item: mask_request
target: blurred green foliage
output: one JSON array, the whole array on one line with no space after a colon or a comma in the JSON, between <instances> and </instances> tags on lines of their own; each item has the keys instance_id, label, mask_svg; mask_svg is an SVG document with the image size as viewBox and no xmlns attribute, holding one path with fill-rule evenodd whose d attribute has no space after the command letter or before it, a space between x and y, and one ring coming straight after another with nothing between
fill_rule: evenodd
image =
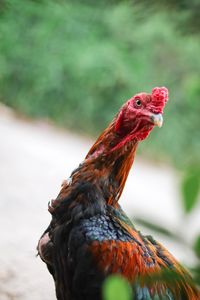
<instances>
[{"instance_id":1,"label":"blurred green foliage","mask_svg":"<svg viewBox=\"0 0 200 300\"><path fill-rule=\"evenodd\" d=\"M194 246L194 250L198 258L200 258L200 235L199 235L196 240Z\"/></svg>"},{"instance_id":2,"label":"blurred green foliage","mask_svg":"<svg viewBox=\"0 0 200 300\"><path fill-rule=\"evenodd\" d=\"M189 213L195 206L198 200L198 196L200 191L200 170L196 169L191 169L186 172L186 173L182 183L183 204L184 209L186 213Z\"/></svg>"},{"instance_id":3,"label":"blurred green foliage","mask_svg":"<svg viewBox=\"0 0 200 300\"><path fill-rule=\"evenodd\" d=\"M169 14L169 5L164 9L155 5L156 1L149 1L153 5L148 5L143 1L103 1L59 0L55 1L5 0L1 3L0 28L0 100L19 111L34 117L48 117L61 125L72 129L91 134L96 134L102 130L112 118L123 102L137 92L144 91L150 92L154 86L167 86L170 91L170 100L167 106L165 116L166 120L162 130L153 130L154 138L146 141L139 151L144 151L146 155L168 159L180 166L184 167L194 163L200 163L199 151L200 147L199 131L200 123L200 107L199 103L200 89L200 49L199 36L183 35L177 30L176 16L182 15L178 6ZM185 10L192 16L194 10Z\"/></svg>"},{"instance_id":4,"label":"blurred green foliage","mask_svg":"<svg viewBox=\"0 0 200 300\"><path fill-rule=\"evenodd\" d=\"M155 11L156 10L160 10L161 9L165 11L168 11L172 16L178 30L183 33L195 34L199 34L200 26L200 1L198 0L189 0L191 1L185 0L137 0L137 2L142 2L147 5L148 4L145 8L154 6Z\"/></svg>"}]
</instances>

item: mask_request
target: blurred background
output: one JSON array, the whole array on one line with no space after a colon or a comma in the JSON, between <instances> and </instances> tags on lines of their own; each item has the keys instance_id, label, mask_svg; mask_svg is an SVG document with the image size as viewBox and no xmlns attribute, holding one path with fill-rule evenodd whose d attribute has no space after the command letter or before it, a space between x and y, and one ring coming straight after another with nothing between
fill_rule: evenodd
<instances>
[{"instance_id":1,"label":"blurred background","mask_svg":"<svg viewBox=\"0 0 200 300\"><path fill-rule=\"evenodd\" d=\"M0 211L0 226L1 230L0 249L0 299L55 300L53 282L41 261L35 257L37 241L51 219L47 211L47 204L50 199L56 197L61 183L82 160L98 134L106 127L125 100L138 92L145 91L149 93L154 86L167 86L170 93L170 100L166 108L164 125L161 130L155 129L149 138L140 145L137 158L120 203L143 232L152 234L158 239L192 271L196 280L200 281L199 261L200 253L200 205L199 201L200 179L200 9L199 0L115 0L109 1L73 0L0 0L0 135L1 139L0 154L0 186L1 190Z\"/></svg>"}]
</instances>

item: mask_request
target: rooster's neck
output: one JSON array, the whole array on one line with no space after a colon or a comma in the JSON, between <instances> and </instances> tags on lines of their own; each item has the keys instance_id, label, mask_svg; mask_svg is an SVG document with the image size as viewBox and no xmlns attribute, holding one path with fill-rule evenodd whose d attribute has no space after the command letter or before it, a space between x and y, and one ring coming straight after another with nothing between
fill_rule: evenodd
<instances>
[{"instance_id":1,"label":"rooster's neck","mask_svg":"<svg viewBox=\"0 0 200 300\"><path fill-rule=\"evenodd\" d=\"M114 129L115 124L114 120L104 132L103 132L89 151L86 157L85 163L94 171L94 182L97 175L101 183L101 187L105 193L105 197L107 201L107 203L113 205L117 202L121 195L127 179L130 170L133 163L136 151L138 145L138 141L134 139L129 141L126 136L127 143L122 143L122 138L116 133Z\"/></svg>"}]
</instances>

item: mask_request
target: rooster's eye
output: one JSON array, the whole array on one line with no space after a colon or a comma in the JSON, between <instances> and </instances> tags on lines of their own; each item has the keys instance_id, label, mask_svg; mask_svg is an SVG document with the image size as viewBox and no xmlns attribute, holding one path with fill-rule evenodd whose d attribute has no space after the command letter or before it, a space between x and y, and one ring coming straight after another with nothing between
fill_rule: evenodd
<instances>
[{"instance_id":1,"label":"rooster's eye","mask_svg":"<svg viewBox=\"0 0 200 300\"><path fill-rule=\"evenodd\" d=\"M135 101L136 107L141 107L142 105L142 103L140 99L136 99Z\"/></svg>"}]
</instances>

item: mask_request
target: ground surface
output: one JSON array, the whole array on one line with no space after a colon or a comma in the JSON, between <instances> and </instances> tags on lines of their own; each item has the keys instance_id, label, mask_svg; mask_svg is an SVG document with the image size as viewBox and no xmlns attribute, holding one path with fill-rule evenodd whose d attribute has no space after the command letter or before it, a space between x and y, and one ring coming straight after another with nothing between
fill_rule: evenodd
<instances>
[{"instance_id":1,"label":"ground surface","mask_svg":"<svg viewBox=\"0 0 200 300\"><path fill-rule=\"evenodd\" d=\"M82 160L92 142L70 133L56 129L49 125L39 122L35 123L17 118L10 110L0 107L0 189L1 193L0 206L0 226L1 230L0 247L0 300L55 300L53 282L45 266L36 255L36 247L38 239L50 221L50 216L47 210L47 204L49 200L55 197L60 187L62 180L68 177L70 173ZM192 238L200 227L200 221L198 221L198 212L186 221L181 221L182 216L179 212L179 200L177 177L173 170L165 166L154 166L154 164L145 162L137 158L134 167L129 177L121 202L123 207L129 215L139 214L161 223L169 225L172 230L178 226L180 231L188 236L188 240ZM180 259L186 262L191 255L187 250L165 240L165 245Z\"/></svg>"}]
</instances>

